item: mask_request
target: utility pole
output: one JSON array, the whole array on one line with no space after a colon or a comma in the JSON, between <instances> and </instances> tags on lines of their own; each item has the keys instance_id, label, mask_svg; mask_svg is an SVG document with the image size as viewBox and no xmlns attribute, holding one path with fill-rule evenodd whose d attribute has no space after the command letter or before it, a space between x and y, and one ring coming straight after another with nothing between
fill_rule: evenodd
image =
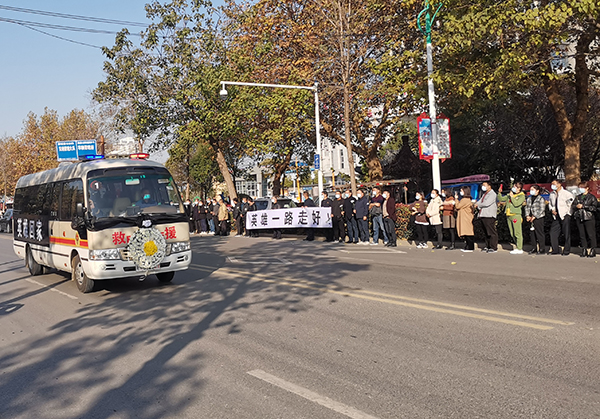
<instances>
[{"instance_id":1,"label":"utility pole","mask_svg":"<svg viewBox=\"0 0 600 419\"><path fill-rule=\"evenodd\" d=\"M433 16L431 14L432 8L430 4L430 0L425 0L425 8L419 13L417 21L419 29L426 37L427 58L428 80L429 115L431 122L433 154L432 167L433 185L434 189L441 190L441 180L438 137L437 116L433 78L432 40L431 36L432 26L438 13L442 6L441 2ZM423 15L425 19L425 27L422 26L421 22Z\"/></svg>"}]
</instances>

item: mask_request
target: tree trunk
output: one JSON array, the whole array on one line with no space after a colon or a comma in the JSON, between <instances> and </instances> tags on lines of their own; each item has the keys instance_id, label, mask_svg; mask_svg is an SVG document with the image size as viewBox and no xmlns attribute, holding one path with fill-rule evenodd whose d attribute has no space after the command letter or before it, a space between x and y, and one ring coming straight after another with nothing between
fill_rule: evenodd
<instances>
[{"instance_id":1,"label":"tree trunk","mask_svg":"<svg viewBox=\"0 0 600 419\"><path fill-rule=\"evenodd\" d=\"M275 165L274 169L273 186L272 190L273 196L279 196L281 193L281 179L286 170L289 166L291 161L292 155L293 150L287 154L282 162L276 165Z\"/></svg>"},{"instance_id":2,"label":"tree trunk","mask_svg":"<svg viewBox=\"0 0 600 419\"><path fill-rule=\"evenodd\" d=\"M576 101L576 110L573 124L569 118L565 105L564 97L560 93L557 80L548 78L544 80L545 91L554 112L565 149L565 159L563 169L567 186L575 186L581 181L581 169L580 154L581 142L586 130L586 125L589 118L589 69L586 62L590 45L596 35L592 32L583 33L577 43L575 58L575 79ZM552 70L549 64L547 71Z\"/></svg>"},{"instance_id":3,"label":"tree trunk","mask_svg":"<svg viewBox=\"0 0 600 419\"><path fill-rule=\"evenodd\" d=\"M382 180L383 176L383 172L381 162L378 153L378 147L371 147L368 151L366 158L366 162L368 170L369 178L370 181L377 181Z\"/></svg>"},{"instance_id":4,"label":"tree trunk","mask_svg":"<svg viewBox=\"0 0 600 419\"><path fill-rule=\"evenodd\" d=\"M226 184L230 198L232 199L237 197L237 191L236 193L235 183L230 172L224 155L220 148L216 148L215 152L216 152L217 163Z\"/></svg>"},{"instance_id":5,"label":"tree trunk","mask_svg":"<svg viewBox=\"0 0 600 419\"><path fill-rule=\"evenodd\" d=\"M354 196L356 196L357 190L353 152L351 133L350 108L350 97L347 83L344 83L344 114L345 136L345 144L347 149L349 168L352 192Z\"/></svg>"},{"instance_id":6,"label":"tree trunk","mask_svg":"<svg viewBox=\"0 0 600 419\"><path fill-rule=\"evenodd\" d=\"M565 148L565 158L563 170L565 175L565 179L567 186L575 186L579 184L580 180L581 167L580 162L580 149L581 143L580 139L575 138L572 134L569 138L563 140Z\"/></svg>"}]
</instances>

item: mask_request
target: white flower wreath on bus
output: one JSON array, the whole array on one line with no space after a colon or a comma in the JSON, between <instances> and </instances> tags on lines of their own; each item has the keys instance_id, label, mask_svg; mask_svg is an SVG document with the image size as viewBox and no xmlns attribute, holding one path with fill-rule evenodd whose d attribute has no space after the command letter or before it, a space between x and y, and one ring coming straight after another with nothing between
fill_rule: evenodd
<instances>
[{"instance_id":1,"label":"white flower wreath on bus","mask_svg":"<svg viewBox=\"0 0 600 419\"><path fill-rule=\"evenodd\" d=\"M143 270L149 270L158 266L165 256L166 252L166 240L158 230L154 228L141 228L134 233L128 246L130 256L136 265Z\"/></svg>"}]
</instances>

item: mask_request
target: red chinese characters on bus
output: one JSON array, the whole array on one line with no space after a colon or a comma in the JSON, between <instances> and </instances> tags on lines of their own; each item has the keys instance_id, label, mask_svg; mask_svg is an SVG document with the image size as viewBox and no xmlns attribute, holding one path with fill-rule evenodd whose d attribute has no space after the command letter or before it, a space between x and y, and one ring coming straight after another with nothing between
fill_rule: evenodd
<instances>
[{"instance_id":1,"label":"red chinese characters on bus","mask_svg":"<svg viewBox=\"0 0 600 419\"><path fill-rule=\"evenodd\" d=\"M167 227L163 233L162 231L162 234L166 240L171 239L176 239L176 231L175 226L169 226L171 227Z\"/></svg>"},{"instance_id":2,"label":"red chinese characters on bus","mask_svg":"<svg viewBox=\"0 0 600 419\"><path fill-rule=\"evenodd\" d=\"M114 245L125 244L127 243L125 233L121 232L114 232L112 235L112 240Z\"/></svg>"}]
</instances>

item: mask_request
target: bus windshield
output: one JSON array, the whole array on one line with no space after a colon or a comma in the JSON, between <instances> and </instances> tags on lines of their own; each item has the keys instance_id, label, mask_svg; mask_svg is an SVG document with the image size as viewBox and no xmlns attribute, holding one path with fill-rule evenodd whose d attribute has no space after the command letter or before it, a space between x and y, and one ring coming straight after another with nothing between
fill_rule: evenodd
<instances>
[{"instance_id":1,"label":"bus windshield","mask_svg":"<svg viewBox=\"0 0 600 419\"><path fill-rule=\"evenodd\" d=\"M129 170L105 171L101 170L90 172L88 176L88 189L87 206L89 215L98 219L104 218L127 217L136 216L141 213L152 214L183 214L184 210L179 193L171 176L167 170L157 170L153 168L136 168Z\"/></svg>"}]
</instances>

